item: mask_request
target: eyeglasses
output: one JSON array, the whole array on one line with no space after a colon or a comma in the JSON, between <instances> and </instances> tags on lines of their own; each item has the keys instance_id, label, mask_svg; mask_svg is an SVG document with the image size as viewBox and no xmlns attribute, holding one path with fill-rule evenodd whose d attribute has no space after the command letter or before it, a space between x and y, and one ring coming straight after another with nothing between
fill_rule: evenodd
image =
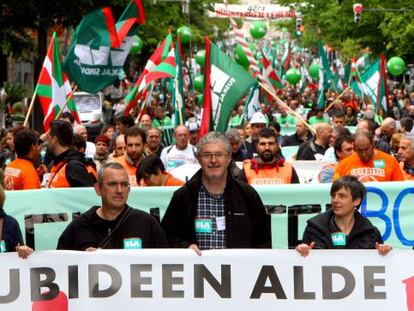
<instances>
[{"instance_id":1,"label":"eyeglasses","mask_svg":"<svg viewBox=\"0 0 414 311\"><path fill-rule=\"evenodd\" d=\"M130 183L125 181L124 182L120 182L112 181L111 182L107 182L105 185L108 187L113 189L118 188L119 185L122 189L128 188L130 187Z\"/></svg>"},{"instance_id":2,"label":"eyeglasses","mask_svg":"<svg viewBox=\"0 0 414 311\"><path fill-rule=\"evenodd\" d=\"M228 155L228 153L219 152L213 153L208 152L200 154L200 158L201 157L205 159L212 159L214 158L220 160L224 158L224 157Z\"/></svg>"}]
</instances>

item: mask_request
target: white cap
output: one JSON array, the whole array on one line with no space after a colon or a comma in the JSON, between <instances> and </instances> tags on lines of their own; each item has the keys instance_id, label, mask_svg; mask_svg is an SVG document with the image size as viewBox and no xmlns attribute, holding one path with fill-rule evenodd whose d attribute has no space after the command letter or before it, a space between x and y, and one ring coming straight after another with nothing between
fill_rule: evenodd
<instances>
[{"instance_id":1,"label":"white cap","mask_svg":"<svg viewBox=\"0 0 414 311\"><path fill-rule=\"evenodd\" d=\"M267 119L262 112L255 112L252 116L249 122L251 124L268 124L268 120Z\"/></svg>"}]
</instances>

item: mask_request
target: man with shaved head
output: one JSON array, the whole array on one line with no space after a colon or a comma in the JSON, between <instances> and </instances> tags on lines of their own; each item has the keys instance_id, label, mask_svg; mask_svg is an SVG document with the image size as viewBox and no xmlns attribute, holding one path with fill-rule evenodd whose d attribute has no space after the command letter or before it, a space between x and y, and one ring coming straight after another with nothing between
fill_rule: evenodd
<instances>
[{"instance_id":1,"label":"man with shaved head","mask_svg":"<svg viewBox=\"0 0 414 311\"><path fill-rule=\"evenodd\" d=\"M317 123L315 126L315 130L316 134L314 139L306 142L300 145L297 155L296 160L322 160L324 155L326 151L329 147L329 143L333 132L329 124L323 123Z\"/></svg>"},{"instance_id":2,"label":"man with shaved head","mask_svg":"<svg viewBox=\"0 0 414 311\"><path fill-rule=\"evenodd\" d=\"M188 129L185 125L181 125L176 127L174 131L174 135L176 143L170 146L163 149L160 157L162 161L167 172L170 172L176 168L184 164L194 164L198 163L195 154L195 148L188 142L190 134Z\"/></svg>"},{"instance_id":3,"label":"man with shaved head","mask_svg":"<svg viewBox=\"0 0 414 311\"><path fill-rule=\"evenodd\" d=\"M372 133L365 130L357 130L354 143L354 153L350 156L340 161L336 170L333 180L335 180L342 176L351 175L357 176L361 182L376 181L403 181L403 174L397 161L394 157L375 148Z\"/></svg>"}]
</instances>

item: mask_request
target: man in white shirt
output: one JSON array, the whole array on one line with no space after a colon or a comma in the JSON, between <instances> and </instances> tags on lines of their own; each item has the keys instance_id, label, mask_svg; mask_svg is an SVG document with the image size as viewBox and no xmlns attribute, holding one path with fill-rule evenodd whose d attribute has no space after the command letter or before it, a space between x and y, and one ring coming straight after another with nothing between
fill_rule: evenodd
<instances>
[{"instance_id":1,"label":"man in white shirt","mask_svg":"<svg viewBox=\"0 0 414 311\"><path fill-rule=\"evenodd\" d=\"M190 134L188 128L182 125L179 126L174 129L174 136L176 140L176 143L163 149L160 157L162 161L167 172L170 172L176 168L184 164L194 164L198 163L195 153L195 147L188 143L189 136Z\"/></svg>"},{"instance_id":2,"label":"man in white shirt","mask_svg":"<svg viewBox=\"0 0 414 311\"><path fill-rule=\"evenodd\" d=\"M96 152L96 147L94 143L89 141L88 140L88 133L86 127L82 125L76 125L74 131L74 133L79 135L83 137L86 142L86 144L85 157L88 158L92 159Z\"/></svg>"}]
</instances>

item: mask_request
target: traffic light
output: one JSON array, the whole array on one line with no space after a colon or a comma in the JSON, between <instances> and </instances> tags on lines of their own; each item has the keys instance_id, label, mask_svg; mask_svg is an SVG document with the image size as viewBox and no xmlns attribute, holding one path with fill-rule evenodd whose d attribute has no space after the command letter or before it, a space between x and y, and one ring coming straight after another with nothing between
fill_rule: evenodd
<instances>
[{"instance_id":1,"label":"traffic light","mask_svg":"<svg viewBox=\"0 0 414 311\"><path fill-rule=\"evenodd\" d=\"M353 5L354 19L355 22L358 23L361 21L361 15L363 8L361 3L357 3Z\"/></svg>"},{"instance_id":2,"label":"traffic light","mask_svg":"<svg viewBox=\"0 0 414 311\"><path fill-rule=\"evenodd\" d=\"M299 37L300 36L302 35L303 25L303 21L302 17L297 17L296 20L296 33Z\"/></svg>"}]
</instances>

